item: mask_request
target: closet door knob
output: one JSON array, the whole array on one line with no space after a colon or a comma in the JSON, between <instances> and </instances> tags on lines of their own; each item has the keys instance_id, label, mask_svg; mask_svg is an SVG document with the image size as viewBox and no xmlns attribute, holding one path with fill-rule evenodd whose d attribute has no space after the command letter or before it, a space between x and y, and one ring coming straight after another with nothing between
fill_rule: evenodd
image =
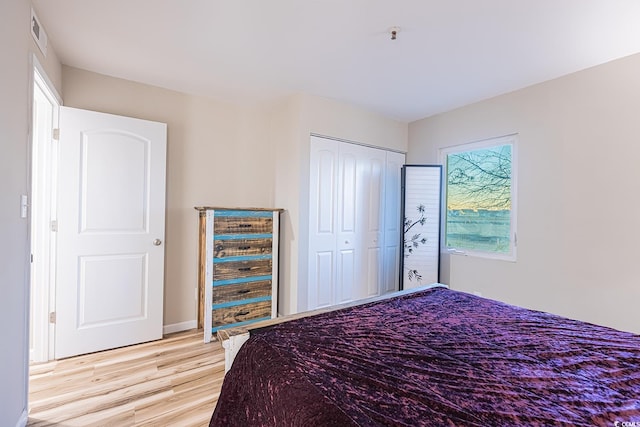
<instances>
[{"instance_id":1,"label":"closet door knob","mask_svg":"<svg viewBox=\"0 0 640 427\"><path fill-rule=\"evenodd\" d=\"M159 246L163 243L162 242L160 239L155 239L153 242L153 245L158 246Z\"/></svg>"}]
</instances>

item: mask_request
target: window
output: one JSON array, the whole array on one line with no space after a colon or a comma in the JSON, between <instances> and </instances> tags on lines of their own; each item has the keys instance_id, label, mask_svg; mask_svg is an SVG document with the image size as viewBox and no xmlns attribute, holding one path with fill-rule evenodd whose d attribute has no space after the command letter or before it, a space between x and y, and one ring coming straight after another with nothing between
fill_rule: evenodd
<instances>
[{"instance_id":1,"label":"window","mask_svg":"<svg viewBox=\"0 0 640 427\"><path fill-rule=\"evenodd\" d=\"M511 260L515 260L515 227L516 223L515 200L515 162L516 136L512 135L441 149L441 155L445 168L446 215L444 239L444 244L450 252Z\"/></svg>"}]
</instances>

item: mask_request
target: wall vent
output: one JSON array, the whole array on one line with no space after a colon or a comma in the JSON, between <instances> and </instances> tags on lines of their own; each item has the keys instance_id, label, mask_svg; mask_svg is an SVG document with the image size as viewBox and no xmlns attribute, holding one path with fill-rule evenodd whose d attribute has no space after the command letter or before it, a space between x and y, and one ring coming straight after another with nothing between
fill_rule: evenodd
<instances>
[{"instance_id":1,"label":"wall vent","mask_svg":"<svg viewBox=\"0 0 640 427\"><path fill-rule=\"evenodd\" d=\"M47 48L48 38L40 22L32 7L31 12L31 22L30 26L32 35L43 55L46 57L47 52Z\"/></svg>"}]
</instances>

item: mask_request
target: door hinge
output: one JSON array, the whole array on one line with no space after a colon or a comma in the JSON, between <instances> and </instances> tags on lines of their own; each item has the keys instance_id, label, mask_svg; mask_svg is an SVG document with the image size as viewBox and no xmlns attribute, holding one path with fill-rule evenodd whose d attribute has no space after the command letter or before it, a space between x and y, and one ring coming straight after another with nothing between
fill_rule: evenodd
<instances>
[{"instance_id":1,"label":"door hinge","mask_svg":"<svg viewBox=\"0 0 640 427\"><path fill-rule=\"evenodd\" d=\"M50 224L50 228L52 232L57 232L58 230L58 225L57 220L52 220Z\"/></svg>"},{"instance_id":2,"label":"door hinge","mask_svg":"<svg viewBox=\"0 0 640 427\"><path fill-rule=\"evenodd\" d=\"M49 315L49 323L55 324L56 322L56 312L50 312Z\"/></svg>"},{"instance_id":3,"label":"door hinge","mask_svg":"<svg viewBox=\"0 0 640 427\"><path fill-rule=\"evenodd\" d=\"M59 140L60 134L60 129L58 128L54 128L52 132L52 139L55 140Z\"/></svg>"}]
</instances>

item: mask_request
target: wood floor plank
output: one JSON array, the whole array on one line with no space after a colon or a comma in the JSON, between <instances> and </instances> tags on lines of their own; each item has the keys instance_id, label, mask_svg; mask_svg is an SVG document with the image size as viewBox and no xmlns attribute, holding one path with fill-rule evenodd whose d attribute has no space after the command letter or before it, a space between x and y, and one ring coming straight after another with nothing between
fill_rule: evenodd
<instances>
[{"instance_id":1,"label":"wood floor plank","mask_svg":"<svg viewBox=\"0 0 640 427\"><path fill-rule=\"evenodd\" d=\"M72 389L76 388L76 384L80 382L90 381L93 376L93 369L88 368L80 371L76 371L63 375L57 375L52 371L45 375L43 374L30 378L29 390L32 394L34 399L38 400L38 393L51 393L52 389L57 390L57 393L62 392L65 388L69 387Z\"/></svg>"},{"instance_id":2,"label":"wood floor plank","mask_svg":"<svg viewBox=\"0 0 640 427\"><path fill-rule=\"evenodd\" d=\"M169 414L189 408L195 408L199 407L210 399L210 391L208 385L205 389L201 387L191 390L187 393L175 393L170 397L162 401L158 401L153 404L143 407L142 405L136 409L135 417L137 422L144 422L160 416L164 418L170 418ZM213 406L210 411L213 412Z\"/></svg>"},{"instance_id":3,"label":"wood floor plank","mask_svg":"<svg viewBox=\"0 0 640 427\"><path fill-rule=\"evenodd\" d=\"M175 426L207 426L218 398L224 376L224 351L219 342L202 343L202 330L193 330L170 335L159 341L30 366L29 427L64 426Z\"/></svg>"},{"instance_id":4,"label":"wood floor plank","mask_svg":"<svg viewBox=\"0 0 640 427\"><path fill-rule=\"evenodd\" d=\"M30 397L34 402L43 400L48 396L50 397L53 392L58 399L69 399L86 397L87 390L79 390L77 384L82 383L92 386L90 388L92 394L99 393L106 388L110 388L119 384L126 384L148 380L158 373L157 364L155 360L137 361L137 364L126 370L117 370L113 372L108 372L102 371L99 373L92 371L90 376L84 376L80 377L76 375L61 380L55 377L47 378L47 381L41 381L36 389L30 391Z\"/></svg>"}]
</instances>

